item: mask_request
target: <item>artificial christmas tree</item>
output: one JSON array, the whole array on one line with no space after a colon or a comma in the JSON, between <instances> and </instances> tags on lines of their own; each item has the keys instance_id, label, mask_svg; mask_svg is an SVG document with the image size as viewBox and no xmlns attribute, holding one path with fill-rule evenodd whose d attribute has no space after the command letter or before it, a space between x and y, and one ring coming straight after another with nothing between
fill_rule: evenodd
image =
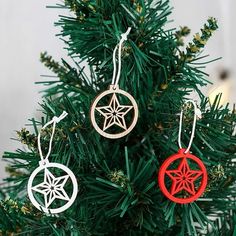
<instances>
[{"instance_id":1,"label":"artificial christmas tree","mask_svg":"<svg viewBox=\"0 0 236 236\"><path fill-rule=\"evenodd\" d=\"M171 12L168 1L104 0L66 0L56 7L68 9L73 16L61 16L57 25L63 28L60 36L64 38L70 58L75 62L72 66L64 60L60 63L56 62L46 53L42 53L41 61L57 75L58 79L43 82L46 86L42 108L44 116L41 120L30 119L34 132L30 132L24 128L18 132L19 140L29 148L5 153L3 157L10 162L8 169L9 177L5 179L5 186L1 188L0 227L2 235L132 235L232 235L236 232L235 207L236 203L235 168L236 137L232 135L236 122L235 110L231 111L226 107L219 107L220 94L212 105L202 93L200 87L207 85L206 75L203 70L205 55L200 55L207 41L218 27L215 18L210 18L201 30L188 45L183 48L183 38L191 32L186 26L178 30L168 29L167 18ZM192 91L199 95L199 106L203 116L197 120L196 131L191 150L205 165L208 175L208 184L201 198L188 204L178 204L167 199L160 190L157 181L157 173L167 157L178 151L177 142L180 110L186 99L191 97ZM59 123L56 128L49 162L59 163L68 167L76 177L78 185L78 192L75 201L67 210L57 214L44 213L33 206L26 192L28 181L32 172L38 167L40 159L37 142L37 136L42 127L54 116L58 116L65 110L69 115ZM125 136L114 139L105 138L95 130L90 120L90 108L96 96L107 89L112 82L113 66L112 54L122 35L131 26L127 41L122 44L121 52L122 64L119 86L122 90L130 92L135 99L138 109L138 119L134 128ZM192 106L184 106L182 145L187 146L191 135L193 116ZM47 127L41 131L41 143L42 153L48 153L48 146L53 128ZM35 185L42 183L42 176L34 179ZM81 67L81 62L87 62L87 68ZM97 119L104 120L103 116L98 115ZM190 169L194 168L193 164L189 163ZM170 179L166 184L171 187Z\"/></svg>"}]
</instances>

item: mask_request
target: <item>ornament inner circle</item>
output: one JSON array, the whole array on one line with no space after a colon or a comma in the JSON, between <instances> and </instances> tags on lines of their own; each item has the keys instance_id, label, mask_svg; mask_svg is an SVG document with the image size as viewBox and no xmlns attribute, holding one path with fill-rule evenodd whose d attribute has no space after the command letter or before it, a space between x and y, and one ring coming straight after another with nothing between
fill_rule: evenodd
<instances>
[{"instance_id":1,"label":"ornament inner circle","mask_svg":"<svg viewBox=\"0 0 236 236\"><path fill-rule=\"evenodd\" d=\"M181 204L187 204L192 202L198 199L204 192L207 185L207 172L206 168L201 160L197 157L189 153L185 153L186 149L180 149L177 154L172 155L166 159L160 168L158 176L158 181L160 189L165 196L172 201ZM166 184L166 176L172 181L170 189L167 189ZM176 169L168 169L175 161L179 162L179 163ZM195 181L200 178L201 179L196 189ZM181 194L181 197L175 196L177 194ZM194 166L194 170L190 168ZM189 164L191 162L192 166ZM184 192L184 196L182 195Z\"/></svg>"},{"instance_id":2,"label":"ornament inner circle","mask_svg":"<svg viewBox=\"0 0 236 236\"><path fill-rule=\"evenodd\" d=\"M91 122L96 131L101 135L107 138L114 139L120 138L126 136L135 126L137 122L138 118L138 107L136 102L134 98L130 94L123 90L119 89L119 86L114 87L114 85L110 85L108 90L105 91L98 95L93 102L90 110L90 114ZM98 106L99 102L106 96L111 96L110 103L105 106ZM103 117L104 120L103 127L100 127L97 122L96 116L96 112L100 113ZM113 133L106 131L114 125L123 130L121 132ZM129 101L130 105L121 104L117 96L124 96ZM126 116L129 112L133 113L132 119L128 127L126 124Z\"/></svg>"},{"instance_id":3,"label":"ornament inner circle","mask_svg":"<svg viewBox=\"0 0 236 236\"><path fill-rule=\"evenodd\" d=\"M29 179L27 187L28 195L30 200L35 207L41 211L46 213L55 214L63 212L71 206L75 200L78 192L78 186L76 178L73 172L69 168L64 165L57 163L51 163L47 161L43 164L39 164L41 165L33 171ZM44 181L36 186L33 186L34 179L40 172L44 172ZM66 181L71 181L73 186L73 190L71 196L68 196L63 186L68 182ZM57 168L65 172L64 176L55 177L51 171L50 173L50 168ZM50 208L50 205L57 199L63 200L67 202L60 207L56 208ZM34 195L34 191L44 195L44 199L45 203L44 206L37 201Z\"/></svg>"}]
</instances>

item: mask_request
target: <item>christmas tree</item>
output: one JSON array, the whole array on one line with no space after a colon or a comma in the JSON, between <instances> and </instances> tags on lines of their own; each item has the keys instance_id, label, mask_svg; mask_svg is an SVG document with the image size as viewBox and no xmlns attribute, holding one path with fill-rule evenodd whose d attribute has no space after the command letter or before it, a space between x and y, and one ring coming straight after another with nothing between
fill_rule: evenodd
<instances>
[{"instance_id":1,"label":"christmas tree","mask_svg":"<svg viewBox=\"0 0 236 236\"><path fill-rule=\"evenodd\" d=\"M62 28L60 37L64 39L71 63L67 59L57 62L47 53L41 53L41 62L56 75L56 79L51 78L42 82L46 86L41 107L43 114L42 120L30 119L33 131L24 128L17 132L19 140L26 148L12 152L5 152L4 157L9 163L7 170L9 175L1 189L0 220L0 235L7 235L135 235L236 235L236 203L235 168L236 138L233 134L236 120L235 110L230 110L228 106L219 106L220 94L211 105L209 100L200 90L209 83L204 68L207 63L206 58L202 52L208 40L218 27L215 18L209 18L190 43L184 45L184 38L190 34L190 29L184 26L179 29L168 29L168 17L172 13L168 0L151 1L131 0L66 0L55 7L69 10L71 16L61 16L56 25ZM184 113L182 139L183 146L187 147L192 130L193 114L192 106L182 106L191 96L194 91L198 96L198 106L203 115L197 119L195 137L190 151L204 163L208 174L208 183L201 197L190 203L180 204L170 200L159 188L157 175L164 161L171 155L178 152L178 142L179 116L182 107ZM68 209L58 214L47 213L35 207L31 202L26 191L30 176L39 165L40 157L37 136L41 131L41 141L42 153L47 154L53 126L42 127L55 116L59 116L64 110L69 114L56 127L49 161L67 166L75 175L78 185L78 191L76 199ZM102 137L90 122L90 108L97 95L107 90L112 81L114 65L113 60L113 51L119 43L121 35L131 28L126 41L121 44L121 71L119 87L133 96L138 106L138 120L136 126L125 136L117 139ZM41 184L43 175L35 178L36 184ZM104 118L101 114L96 117L102 123ZM125 124L118 121L121 130ZM67 188L68 194L73 190ZM167 186L172 185L169 179ZM195 167L189 163L191 169Z\"/></svg>"}]
</instances>

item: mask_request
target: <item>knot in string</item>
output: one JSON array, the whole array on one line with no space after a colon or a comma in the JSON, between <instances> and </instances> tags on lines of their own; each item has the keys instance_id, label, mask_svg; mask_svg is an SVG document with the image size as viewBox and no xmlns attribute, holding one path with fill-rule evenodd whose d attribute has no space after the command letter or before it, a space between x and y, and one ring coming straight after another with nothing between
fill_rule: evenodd
<instances>
[{"instance_id":1,"label":"knot in string","mask_svg":"<svg viewBox=\"0 0 236 236\"><path fill-rule=\"evenodd\" d=\"M49 143L49 147L47 155L44 157L42 152L41 143L40 138L41 140L41 131L39 131L38 138L38 147L41 160L44 161L48 160L48 158L51 152L53 138L55 131L56 124L58 123L68 115L68 113L64 111L63 112L59 117L54 116L51 120L44 125L41 130L45 129L48 126L52 124L53 124L52 132L51 135Z\"/></svg>"},{"instance_id":2,"label":"knot in string","mask_svg":"<svg viewBox=\"0 0 236 236\"><path fill-rule=\"evenodd\" d=\"M187 100L185 103L185 104L190 103L192 103L194 107L194 119L193 121L191 135L188 147L187 148L184 153L190 152L189 151L190 149L192 144L195 133L196 125L197 116L199 118L201 118L201 110L197 107L196 103L192 100ZM178 144L180 149L182 149L181 138L182 129L183 117L183 109L181 109L180 118L179 130L178 137Z\"/></svg>"},{"instance_id":3,"label":"knot in string","mask_svg":"<svg viewBox=\"0 0 236 236\"><path fill-rule=\"evenodd\" d=\"M126 32L121 34L121 38L119 44L117 45L116 46L113 52L113 71L112 86L113 84L115 89L117 87L120 78L121 68L121 50L123 42L126 41L129 34L131 30L131 28L130 26ZM117 48L118 50L118 73L117 71L116 58Z\"/></svg>"},{"instance_id":4,"label":"knot in string","mask_svg":"<svg viewBox=\"0 0 236 236\"><path fill-rule=\"evenodd\" d=\"M131 30L131 28L130 26L126 32L121 34L121 39L122 43L127 40L127 36L128 36Z\"/></svg>"},{"instance_id":5,"label":"knot in string","mask_svg":"<svg viewBox=\"0 0 236 236\"><path fill-rule=\"evenodd\" d=\"M63 111L63 113L58 117L54 116L52 120L52 122L58 123L65 118L68 114L67 112Z\"/></svg>"}]
</instances>

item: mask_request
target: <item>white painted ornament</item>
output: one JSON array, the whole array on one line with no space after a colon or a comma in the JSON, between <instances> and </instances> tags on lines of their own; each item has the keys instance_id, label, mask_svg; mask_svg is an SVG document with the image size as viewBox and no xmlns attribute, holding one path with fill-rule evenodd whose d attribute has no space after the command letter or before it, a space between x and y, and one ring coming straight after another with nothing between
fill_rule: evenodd
<instances>
[{"instance_id":1,"label":"white painted ornament","mask_svg":"<svg viewBox=\"0 0 236 236\"><path fill-rule=\"evenodd\" d=\"M138 118L138 108L137 104L135 100L129 93L125 91L120 89L118 83L120 78L121 68L121 48L124 41L126 40L131 28L128 28L127 32L121 35L121 39L119 43L115 48L113 54L113 64L114 66L112 82L108 89L97 96L94 101L91 107L90 114L91 121L93 126L98 133L106 138L115 139L123 137L129 133L135 126L137 122ZM118 71L116 74L116 57L117 49L119 49L118 54Z\"/></svg>"},{"instance_id":2,"label":"white painted ornament","mask_svg":"<svg viewBox=\"0 0 236 236\"><path fill-rule=\"evenodd\" d=\"M43 157L40 140L40 131L38 137L38 146L41 159L39 162L39 167L34 170L29 179L27 189L29 198L34 206L38 209L46 213L55 214L63 212L71 206L75 200L77 195L78 190L78 186L76 178L72 171L67 167L61 164L57 163L50 163L48 159L51 152L52 142L55 130L56 123L63 119L68 115L64 111L60 117L55 117L42 128L43 129L47 127L48 125L53 124L53 128L52 133L50 140L49 146L49 150L46 156L47 157ZM66 190L66 186L70 186L72 190L69 194ZM42 182L35 184L34 183L36 179L41 179L43 178ZM61 177L61 172L63 174Z\"/></svg>"}]
</instances>

